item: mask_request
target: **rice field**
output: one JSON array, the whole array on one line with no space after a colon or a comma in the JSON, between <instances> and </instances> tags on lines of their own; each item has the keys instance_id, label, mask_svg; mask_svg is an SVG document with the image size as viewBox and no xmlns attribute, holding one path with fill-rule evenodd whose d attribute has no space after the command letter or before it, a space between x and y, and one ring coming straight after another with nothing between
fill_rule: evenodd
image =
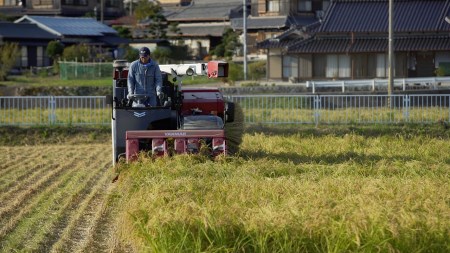
<instances>
[{"instance_id":1,"label":"rice field","mask_svg":"<svg viewBox=\"0 0 450 253\"><path fill-rule=\"evenodd\" d=\"M155 160L143 154L138 162L130 165L122 165L117 192L120 210L118 214L118 237L139 252L450 252L450 166L448 133L438 136L431 136L426 133L394 131L381 132L347 131L340 133L329 129L325 131L310 130L297 132L286 129L274 132L254 131L245 134L239 157L226 157L213 161L203 157L185 156Z\"/></svg>"},{"instance_id":2,"label":"rice field","mask_svg":"<svg viewBox=\"0 0 450 253\"><path fill-rule=\"evenodd\" d=\"M106 200L111 189L111 180L114 176L111 169L110 150L105 144L86 144L82 145L50 145L28 146L0 146L0 252L105 252L118 249L111 237L115 232L111 209Z\"/></svg>"},{"instance_id":3,"label":"rice field","mask_svg":"<svg viewBox=\"0 0 450 253\"><path fill-rule=\"evenodd\" d=\"M203 156L187 155L156 159L142 153L137 162L112 168L110 143L107 136L100 140L92 138L85 132L70 143L61 142L48 144L30 139L26 142L10 143L6 141L0 146L0 252L442 252L450 252L450 155L450 130L445 126L415 126L406 125L391 127L301 127L271 128L254 126L245 131L239 155L220 157L215 160ZM112 183L118 172L118 180Z\"/></svg>"}]
</instances>

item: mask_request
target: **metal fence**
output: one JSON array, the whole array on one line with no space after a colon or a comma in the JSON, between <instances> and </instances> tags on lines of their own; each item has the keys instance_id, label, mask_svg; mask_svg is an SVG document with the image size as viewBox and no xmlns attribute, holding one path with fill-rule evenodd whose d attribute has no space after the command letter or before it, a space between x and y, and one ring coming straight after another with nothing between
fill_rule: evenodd
<instances>
[{"instance_id":1,"label":"metal fence","mask_svg":"<svg viewBox=\"0 0 450 253\"><path fill-rule=\"evenodd\" d=\"M441 122L450 122L450 95L393 95L389 97L386 95L292 95L234 96L229 99L239 104L243 110L246 123L287 124L382 124L407 123L416 123L427 124Z\"/></svg>"},{"instance_id":2,"label":"metal fence","mask_svg":"<svg viewBox=\"0 0 450 253\"><path fill-rule=\"evenodd\" d=\"M389 97L385 95L235 95L227 98L241 106L244 116L245 122L249 124L385 124L408 123L431 124L441 122L450 123L450 94L432 94L420 95L393 95ZM109 125L111 120L111 107L106 104L105 96L28 96L26 97L0 97L0 125Z\"/></svg>"},{"instance_id":3,"label":"metal fence","mask_svg":"<svg viewBox=\"0 0 450 253\"><path fill-rule=\"evenodd\" d=\"M111 120L111 110L106 104L105 96L14 96L12 97L0 97L0 125L109 125Z\"/></svg>"},{"instance_id":4,"label":"metal fence","mask_svg":"<svg viewBox=\"0 0 450 253\"><path fill-rule=\"evenodd\" d=\"M64 80L94 79L98 78L111 77L113 70L113 66L111 62L78 62L58 61L59 67L60 78Z\"/></svg>"},{"instance_id":5,"label":"metal fence","mask_svg":"<svg viewBox=\"0 0 450 253\"><path fill-rule=\"evenodd\" d=\"M317 88L340 88L344 92L347 90L357 88L368 88L372 91L379 90L386 90L388 85L388 79L360 79L356 80L343 80L333 81L329 80L325 81L307 81L306 86L307 88L311 87L313 93L315 93ZM401 78L393 80L393 87L404 91L419 88L426 88L435 90L439 89L442 83L450 83L450 77L422 77L418 78Z\"/></svg>"}]
</instances>

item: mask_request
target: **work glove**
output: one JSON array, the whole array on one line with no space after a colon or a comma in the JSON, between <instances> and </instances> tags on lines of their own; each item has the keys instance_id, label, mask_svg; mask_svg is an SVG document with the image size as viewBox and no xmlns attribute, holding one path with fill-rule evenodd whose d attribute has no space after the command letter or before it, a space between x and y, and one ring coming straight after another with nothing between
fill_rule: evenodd
<instances>
[{"instance_id":1,"label":"work glove","mask_svg":"<svg viewBox=\"0 0 450 253\"><path fill-rule=\"evenodd\" d=\"M127 94L127 99L130 100L133 98L133 94Z\"/></svg>"}]
</instances>

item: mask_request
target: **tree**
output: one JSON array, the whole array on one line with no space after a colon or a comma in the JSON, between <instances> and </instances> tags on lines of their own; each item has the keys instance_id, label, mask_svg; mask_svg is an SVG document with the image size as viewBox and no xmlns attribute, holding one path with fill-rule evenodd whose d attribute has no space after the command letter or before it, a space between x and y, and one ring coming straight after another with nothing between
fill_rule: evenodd
<instances>
[{"instance_id":1,"label":"tree","mask_svg":"<svg viewBox=\"0 0 450 253\"><path fill-rule=\"evenodd\" d=\"M72 61L75 60L80 61L84 59L84 60L88 60L89 58L89 48L85 45L71 45L73 46L66 47L63 52L63 56L64 60Z\"/></svg>"},{"instance_id":2,"label":"tree","mask_svg":"<svg viewBox=\"0 0 450 253\"><path fill-rule=\"evenodd\" d=\"M165 46L163 47L157 47L152 53L152 57L156 59L160 64L167 64L172 53L172 51L170 47L165 47Z\"/></svg>"},{"instance_id":3,"label":"tree","mask_svg":"<svg viewBox=\"0 0 450 253\"><path fill-rule=\"evenodd\" d=\"M177 41L178 44L176 45L182 45L184 44L184 40L182 40L182 33L179 27L178 26L178 22L170 22L169 25L168 30L171 35L172 35L171 38Z\"/></svg>"},{"instance_id":4,"label":"tree","mask_svg":"<svg viewBox=\"0 0 450 253\"><path fill-rule=\"evenodd\" d=\"M130 29L126 27L118 26L113 26L111 27L117 31L119 36L123 38L132 38L132 35Z\"/></svg>"},{"instance_id":5,"label":"tree","mask_svg":"<svg viewBox=\"0 0 450 253\"><path fill-rule=\"evenodd\" d=\"M235 53L236 52L236 48L238 48L242 46L238 39L238 34L234 32L231 28L229 28L225 30L220 44L216 46L216 47L213 52L213 54L219 57L231 58Z\"/></svg>"},{"instance_id":6,"label":"tree","mask_svg":"<svg viewBox=\"0 0 450 253\"><path fill-rule=\"evenodd\" d=\"M139 50L132 47L128 45L121 45L120 48L121 48L125 51L124 52L123 58L127 60L129 62L131 62L139 58Z\"/></svg>"},{"instance_id":7,"label":"tree","mask_svg":"<svg viewBox=\"0 0 450 253\"><path fill-rule=\"evenodd\" d=\"M9 71L13 68L15 64L17 59L20 55L19 47L17 43L4 43L6 44L0 46L0 80L4 81L6 78Z\"/></svg>"},{"instance_id":8,"label":"tree","mask_svg":"<svg viewBox=\"0 0 450 253\"><path fill-rule=\"evenodd\" d=\"M47 46L46 51L47 55L52 59L55 60L59 57L62 56L64 49L64 45L58 41L50 41Z\"/></svg>"},{"instance_id":9,"label":"tree","mask_svg":"<svg viewBox=\"0 0 450 253\"><path fill-rule=\"evenodd\" d=\"M137 4L134 14L137 20L146 25L146 32L148 33L148 37L162 39L168 38L166 37L168 26L167 21L163 14L163 8L156 2L150 2L146 0L140 0Z\"/></svg>"}]
</instances>

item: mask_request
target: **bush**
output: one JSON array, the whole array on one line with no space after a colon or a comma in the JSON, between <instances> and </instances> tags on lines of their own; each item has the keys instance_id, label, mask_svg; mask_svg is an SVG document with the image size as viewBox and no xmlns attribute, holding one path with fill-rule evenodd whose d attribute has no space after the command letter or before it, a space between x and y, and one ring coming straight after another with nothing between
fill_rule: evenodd
<instances>
[{"instance_id":1,"label":"bush","mask_svg":"<svg viewBox=\"0 0 450 253\"><path fill-rule=\"evenodd\" d=\"M124 50L123 58L129 62L131 62L139 58L139 50L135 49L136 48L131 47L128 45L121 45L120 48Z\"/></svg>"},{"instance_id":2,"label":"bush","mask_svg":"<svg viewBox=\"0 0 450 253\"><path fill-rule=\"evenodd\" d=\"M0 46L0 79L1 81L6 80L6 77L8 73L14 66L17 58L20 56L19 47L17 43L5 43L4 45Z\"/></svg>"},{"instance_id":3,"label":"bush","mask_svg":"<svg viewBox=\"0 0 450 253\"><path fill-rule=\"evenodd\" d=\"M237 48L241 47L242 46L239 40L238 34L230 28L229 28L224 31L222 38L221 43L215 47L212 51L213 54L219 57L231 58L236 52Z\"/></svg>"},{"instance_id":4,"label":"bush","mask_svg":"<svg viewBox=\"0 0 450 253\"><path fill-rule=\"evenodd\" d=\"M172 51L170 47L165 47L165 46L163 47L157 47L152 53L152 58L154 58L160 64L167 64L169 61L171 54L172 56Z\"/></svg>"},{"instance_id":5,"label":"bush","mask_svg":"<svg viewBox=\"0 0 450 253\"><path fill-rule=\"evenodd\" d=\"M85 45L75 45L67 47L66 47L63 52L63 59L66 61L89 61L89 48Z\"/></svg>"},{"instance_id":6,"label":"bush","mask_svg":"<svg viewBox=\"0 0 450 253\"><path fill-rule=\"evenodd\" d=\"M57 41L50 41L47 46L46 51L47 55L52 59L55 60L63 54L64 50L64 45Z\"/></svg>"},{"instance_id":7,"label":"bush","mask_svg":"<svg viewBox=\"0 0 450 253\"><path fill-rule=\"evenodd\" d=\"M262 79L266 77L266 61L255 61L257 62L253 62L248 65L249 76L248 77L252 80L258 80Z\"/></svg>"},{"instance_id":8,"label":"bush","mask_svg":"<svg viewBox=\"0 0 450 253\"><path fill-rule=\"evenodd\" d=\"M231 84L234 84L236 81L245 79L244 78L243 67L241 64L237 64L232 62L229 62L229 69L227 81Z\"/></svg>"}]
</instances>

